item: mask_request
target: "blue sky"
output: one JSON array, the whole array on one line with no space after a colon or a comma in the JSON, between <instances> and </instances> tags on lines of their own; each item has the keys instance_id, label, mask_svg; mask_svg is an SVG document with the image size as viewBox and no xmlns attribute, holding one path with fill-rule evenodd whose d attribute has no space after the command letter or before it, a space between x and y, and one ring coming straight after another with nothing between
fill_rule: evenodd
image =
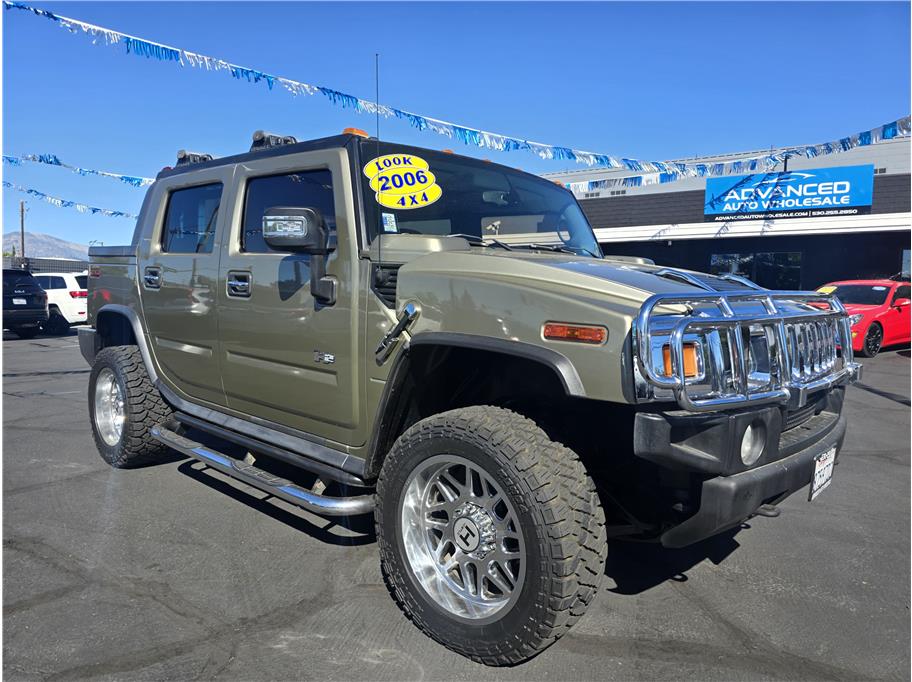
<instances>
[{"instance_id":1,"label":"blue sky","mask_svg":"<svg viewBox=\"0 0 912 682\"><path fill-rule=\"evenodd\" d=\"M504 3L319 4L315 3L35 3L54 12L279 75L369 98L373 97L374 52L381 52L381 102L426 115L531 140L629 157L658 159L827 141L909 114L910 88L909 3ZM5 154L53 153L73 165L151 177L183 148L225 155L248 149L252 131L261 128L306 139L336 133L348 125L373 130L373 118L334 106L321 96L300 97L235 80L224 72L212 73L124 54L123 46L95 46L85 38L70 35L51 22L20 11L3 12L3 150ZM132 220L84 215L4 189L4 233L18 228L18 200L28 199L28 229L79 242L128 243ZM33 165L2 169L5 180L92 205L137 213L144 193L109 179L82 177L58 168ZM418 133L403 123L381 121L382 137L439 149L460 145L431 133ZM462 151L539 172L566 169L567 162L543 162L527 152L502 153L461 147Z\"/></svg>"}]
</instances>

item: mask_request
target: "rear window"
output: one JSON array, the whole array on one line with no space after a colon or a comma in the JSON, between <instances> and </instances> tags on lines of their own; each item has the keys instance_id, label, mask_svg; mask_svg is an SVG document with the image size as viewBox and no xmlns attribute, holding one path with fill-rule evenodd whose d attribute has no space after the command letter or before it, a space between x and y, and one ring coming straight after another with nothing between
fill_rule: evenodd
<instances>
[{"instance_id":1,"label":"rear window","mask_svg":"<svg viewBox=\"0 0 912 682\"><path fill-rule=\"evenodd\" d=\"M87 289L87 275L77 275L75 278L80 289Z\"/></svg>"},{"instance_id":2,"label":"rear window","mask_svg":"<svg viewBox=\"0 0 912 682\"><path fill-rule=\"evenodd\" d=\"M28 271L8 270L3 270L3 287L5 291L9 287L15 286L21 284L28 284L37 285L37 283L32 275Z\"/></svg>"}]
</instances>

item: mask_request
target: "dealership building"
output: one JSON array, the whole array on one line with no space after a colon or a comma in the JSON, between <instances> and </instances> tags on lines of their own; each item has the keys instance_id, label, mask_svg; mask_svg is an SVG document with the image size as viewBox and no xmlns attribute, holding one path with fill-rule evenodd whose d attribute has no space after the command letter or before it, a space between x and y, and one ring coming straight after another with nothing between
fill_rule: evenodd
<instances>
[{"instance_id":1,"label":"dealership building","mask_svg":"<svg viewBox=\"0 0 912 682\"><path fill-rule=\"evenodd\" d=\"M703 271L740 274L772 289L811 289L829 281L892 276L901 272L909 274L912 215L910 192L910 138L899 138L816 158L794 156L771 172L750 175L684 178L668 183L624 187L621 178L640 174L623 170L589 169L546 174L549 179L568 185L577 197L606 254L649 257L658 264ZM779 152L775 149L679 160L686 163L709 165Z\"/></svg>"}]
</instances>

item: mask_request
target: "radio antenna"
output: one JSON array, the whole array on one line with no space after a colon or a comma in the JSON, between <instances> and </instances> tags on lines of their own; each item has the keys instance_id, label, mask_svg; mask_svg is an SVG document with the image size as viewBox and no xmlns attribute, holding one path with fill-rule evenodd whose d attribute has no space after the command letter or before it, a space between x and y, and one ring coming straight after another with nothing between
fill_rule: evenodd
<instances>
[{"instance_id":1,"label":"radio antenna","mask_svg":"<svg viewBox=\"0 0 912 682\"><path fill-rule=\"evenodd\" d=\"M379 158L380 154L380 118L379 85L379 53L375 53L375 103L376 153L375 158ZM384 231L382 215L379 224L375 224L378 231L377 239L378 241L378 268L375 275L378 285L384 276L381 268L382 262L382 238ZM380 191L378 184L378 194Z\"/></svg>"}]
</instances>

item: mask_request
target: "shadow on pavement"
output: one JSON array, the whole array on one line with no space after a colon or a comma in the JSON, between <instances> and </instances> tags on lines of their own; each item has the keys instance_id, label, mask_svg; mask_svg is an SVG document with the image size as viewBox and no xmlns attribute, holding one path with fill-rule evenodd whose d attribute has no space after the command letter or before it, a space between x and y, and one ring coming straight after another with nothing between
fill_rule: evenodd
<instances>
[{"instance_id":1,"label":"shadow on pavement","mask_svg":"<svg viewBox=\"0 0 912 682\"><path fill-rule=\"evenodd\" d=\"M733 538L741 529L750 528L747 523L683 549L666 549L657 543L610 541L605 574L615 581L616 587L608 591L618 594L634 596L669 580L680 582L687 582L687 571L707 559L717 566L741 545Z\"/></svg>"}]
</instances>

